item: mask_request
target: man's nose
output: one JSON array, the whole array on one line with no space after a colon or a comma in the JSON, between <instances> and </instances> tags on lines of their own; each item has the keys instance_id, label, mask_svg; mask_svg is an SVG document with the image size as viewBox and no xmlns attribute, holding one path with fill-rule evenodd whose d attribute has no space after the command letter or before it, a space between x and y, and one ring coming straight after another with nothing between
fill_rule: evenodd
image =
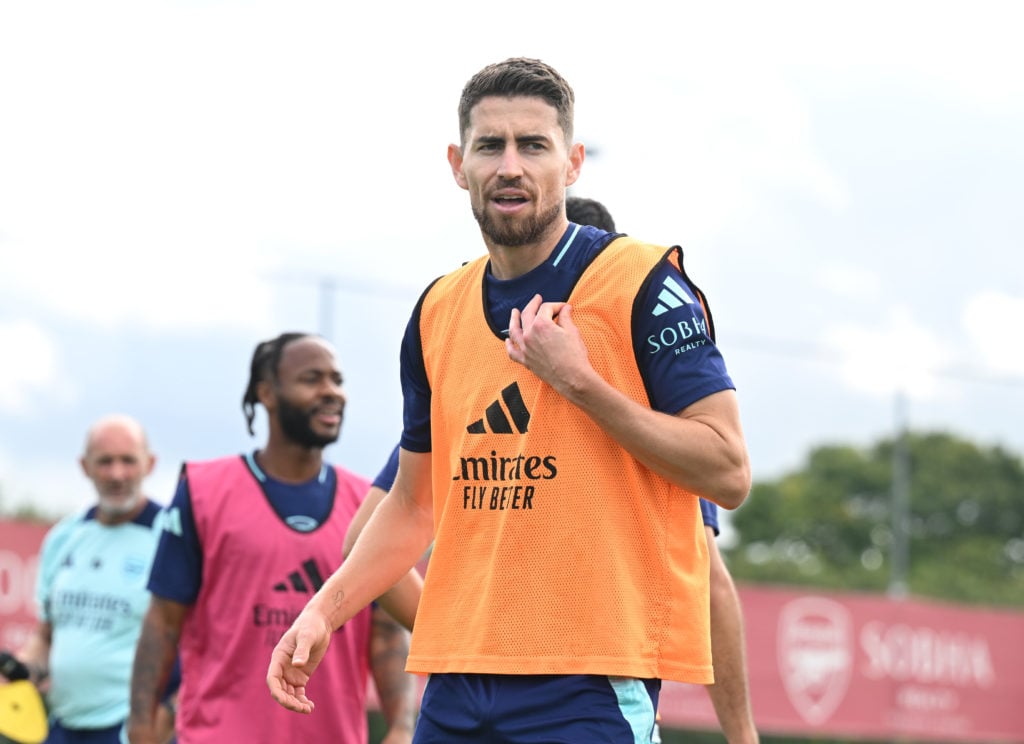
<instances>
[{"instance_id":1,"label":"man's nose","mask_svg":"<svg viewBox=\"0 0 1024 744\"><path fill-rule=\"evenodd\" d=\"M131 464L116 461L109 464L107 471L107 477L112 480L125 480L130 477Z\"/></svg>"},{"instance_id":2,"label":"man's nose","mask_svg":"<svg viewBox=\"0 0 1024 744\"><path fill-rule=\"evenodd\" d=\"M320 394L324 397L328 397L337 399L340 398L344 402L346 398L344 391L343 384L339 383L334 380L329 379L325 379L321 387Z\"/></svg>"},{"instance_id":3,"label":"man's nose","mask_svg":"<svg viewBox=\"0 0 1024 744\"><path fill-rule=\"evenodd\" d=\"M505 148L500 159L498 174L501 178L512 180L520 177L523 172L521 155L515 147L511 148Z\"/></svg>"}]
</instances>

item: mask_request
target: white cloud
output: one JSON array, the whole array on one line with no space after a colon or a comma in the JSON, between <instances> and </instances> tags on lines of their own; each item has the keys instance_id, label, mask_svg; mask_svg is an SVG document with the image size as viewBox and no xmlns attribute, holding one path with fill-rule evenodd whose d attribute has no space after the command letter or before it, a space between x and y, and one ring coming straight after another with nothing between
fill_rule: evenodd
<instances>
[{"instance_id":1,"label":"white cloud","mask_svg":"<svg viewBox=\"0 0 1024 744\"><path fill-rule=\"evenodd\" d=\"M983 365L997 375L1024 376L1024 296L1015 296L995 291L986 291L971 297L965 306L962 323L973 344L980 354Z\"/></svg>"},{"instance_id":2,"label":"white cloud","mask_svg":"<svg viewBox=\"0 0 1024 744\"><path fill-rule=\"evenodd\" d=\"M21 297L74 322L103 327L131 326L161 330L224 327L255 328L265 324L273 288L262 278L270 274L270 263L260 253L258 245L240 243L238 236L223 235L212 225L204 234L188 234L182 231L148 232L132 224L105 229L94 225L97 232L86 235L64 226L43 227L34 227L31 237L11 239L11 256L0 279L0 291L10 297Z\"/></svg>"},{"instance_id":3,"label":"white cloud","mask_svg":"<svg viewBox=\"0 0 1024 744\"><path fill-rule=\"evenodd\" d=\"M843 299L867 302L880 297L882 289L882 278L879 273L859 266L841 263L830 263L817 268L816 284L832 296Z\"/></svg>"},{"instance_id":4,"label":"white cloud","mask_svg":"<svg viewBox=\"0 0 1024 744\"><path fill-rule=\"evenodd\" d=\"M580 134L617 145L586 171L579 190L609 198L625 224L642 225L649 239L705 241L765 203L765 195L792 192L839 211L848 203L847 187L814 146L812 119L794 84L793 70L847 70L868 81L899 70L932 81L965 97L1019 94L1012 5L986 4L966 10L932 4L782 2L778 4L683 5L681 23L651 24L665 9L642 0L627 14L543 4L545 24L523 9L519 18L502 18L505 41L475 32L488 21L473 2L453 2L445 18L447 38L460 38L459 54L441 54L441 39L419 30L432 11L411 3L396 27L391 6L342 6L331 2L258 3L125 2L7 4L0 13L0 68L17 72L0 80L6 114L0 124L1 249L12 257L0 279L0 292L20 292L63 314L103 325L130 323L157 328L264 327L270 298L258 277L284 268L384 277L401 261L415 286L479 252L464 195L452 184L442 152L455 133L454 102L466 74L480 64L515 52L543 56L562 68L578 88ZM574 35L615 28L619 39L642 38L627 68L601 44L573 44Z\"/></svg>"},{"instance_id":5,"label":"white cloud","mask_svg":"<svg viewBox=\"0 0 1024 744\"><path fill-rule=\"evenodd\" d=\"M844 386L832 385L837 414L825 429L807 429L798 446L848 431L850 406L866 407L862 393L887 397L900 388L942 410L964 387L941 375L955 352L1006 374L1020 374L1020 307L1012 297L978 295L962 316L968 337L948 342L917 321L934 317L918 289L951 272L938 245L920 262L914 245L931 237L869 210L861 196L901 165L895 154L878 172L864 173L836 133L836 117L869 109L879 94L907 91L907 106L935 103L963 130L949 132L942 116L930 121L944 146L934 157L955 160L959 141L984 142L996 120L1011 133L1024 108L1024 47L1017 39L1024 7L1016 3L793 1L677 4L678 21L664 24L665 3L639 0L622 7L523 0L514 12L468 0L446 2L441 34L423 32L439 19L435 5L251 0L98 0L89 3L40 1L0 5L0 316L58 318L85 339L92 326L191 335L221 329L270 335L287 326L312 326L323 278L360 291L338 296L336 330L381 386L366 393L393 403L397 340L414 299L429 280L484 250L465 195L453 184L443 152L456 135L455 104L465 77L484 64L512 55L541 56L563 71L577 90L577 136L601 152L587 163L577 193L606 200L621 227L645 239L683 243L695 279L708 290L720 316L832 329L826 338L842 359ZM62 369L58 343L36 326L29 359L8 358L0 372L0 412L30 413L45 394L74 394L75 370ZM45 463L7 433L0 477L15 493L80 502L92 496L68 453ZM874 325L841 321L862 308L846 300L881 296L880 278L854 265L882 268L887 295L909 305ZM837 236L847 209L887 239L864 242L854 254ZM404 311L383 325L364 294L397 287L414 288L383 301ZM205 427L216 413L173 407L176 419L152 425ZM355 330L396 338L385 359L361 344ZM969 221L1017 229L986 199ZM367 454L380 419L369 414L357 435ZM1016 142L992 142L1011 178ZM789 400L774 365L765 364L766 389ZM954 237L962 215L950 209L933 220ZM160 378L115 395L147 394L151 384L175 391L177 380ZM961 292L990 285L962 265ZM1017 432L1003 405L986 426ZM170 466L153 492L170 495L175 471ZM81 392L81 408L104 392L91 386ZM368 472L380 465L368 454L358 467ZM841 301L820 301L819 287ZM1021 265L1012 253L1007 277ZM385 453L393 434L380 434Z\"/></svg>"},{"instance_id":6,"label":"white cloud","mask_svg":"<svg viewBox=\"0 0 1024 744\"><path fill-rule=\"evenodd\" d=\"M885 323L869 327L853 324L833 326L825 335L825 344L839 355L842 379L853 389L873 395L889 396L900 392L911 398L926 399L934 397L940 390L939 375L950 359L950 354L933 333L916 321L906 308L894 308Z\"/></svg>"},{"instance_id":7,"label":"white cloud","mask_svg":"<svg viewBox=\"0 0 1024 744\"><path fill-rule=\"evenodd\" d=\"M29 413L37 396L45 395L49 397L71 396L72 391L65 385L57 385L57 380L63 377L58 349L55 340L39 326L27 320L0 321L0 349L5 349L4 362L0 366L0 411L6 414L21 415Z\"/></svg>"},{"instance_id":8,"label":"white cloud","mask_svg":"<svg viewBox=\"0 0 1024 744\"><path fill-rule=\"evenodd\" d=\"M1013 0L994 0L972 3L927 0L836 2L823 3L817 0L786 0L774 3L720 4L709 7L710 23L721 24L731 21L735 30L731 50L742 44L748 58L763 58L766 64L782 64L792 69L825 70L830 75L842 74L847 80L833 76L838 91L850 79L901 78L942 97L990 107L1019 106L1024 89L1024 78L1019 72L1024 64L1024 49L1019 42L1019 30L1024 22L1024 6ZM706 39L717 40L721 35L704 33ZM695 31L707 31L696 24Z\"/></svg>"},{"instance_id":9,"label":"white cloud","mask_svg":"<svg viewBox=\"0 0 1024 744\"><path fill-rule=\"evenodd\" d=\"M796 196L834 212L845 209L849 201L848 189L817 150L807 102L775 64L751 66L748 60L713 60L713 74L705 74L705 67L680 63L652 65L653 74L640 76L617 69L589 70L577 92L584 102L577 108L578 137L598 151L586 166L577 190L582 194L598 194L621 215L623 225L644 225L644 237L654 240L679 239L684 228L689 242L710 241L723 230L766 208L767 200ZM609 112L609 99L621 112Z\"/></svg>"}]
</instances>

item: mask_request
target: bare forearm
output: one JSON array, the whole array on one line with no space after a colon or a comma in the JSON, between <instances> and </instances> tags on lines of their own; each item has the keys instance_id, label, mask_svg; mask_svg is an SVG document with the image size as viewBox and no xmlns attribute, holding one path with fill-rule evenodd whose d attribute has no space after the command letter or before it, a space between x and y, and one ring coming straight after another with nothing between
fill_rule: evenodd
<instances>
[{"instance_id":1,"label":"bare forearm","mask_svg":"<svg viewBox=\"0 0 1024 744\"><path fill-rule=\"evenodd\" d=\"M398 474L392 490L374 511L347 559L314 596L277 643L268 664L267 683L271 696L285 708L301 713L312 713L316 704L306 695L306 686L327 651L333 632L357 612L391 588L414 566L432 540L433 530L430 460L429 453L410 453L400 449Z\"/></svg>"},{"instance_id":2,"label":"bare forearm","mask_svg":"<svg viewBox=\"0 0 1024 744\"><path fill-rule=\"evenodd\" d=\"M411 631L413 627L423 584L422 577L414 567L389 590L378 598L378 603L396 620L405 628Z\"/></svg>"},{"instance_id":3,"label":"bare forearm","mask_svg":"<svg viewBox=\"0 0 1024 744\"><path fill-rule=\"evenodd\" d=\"M356 540L377 507L387 494L381 487L371 486L366 496L352 517L343 540L342 555L347 558L353 547Z\"/></svg>"},{"instance_id":4,"label":"bare forearm","mask_svg":"<svg viewBox=\"0 0 1024 744\"><path fill-rule=\"evenodd\" d=\"M155 599L150 607L144 620L134 659L131 678L130 711L128 725L129 738L133 743L154 741L158 703L167 684L177 653L181 624L180 619L167 616L161 612Z\"/></svg>"},{"instance_id":5,"label":"bare forearm","mask_svg":"<svg viewBox=\"0 0 1024 744\"><path fill-rule=\"evenodd\" d=\"M407 630L412 630L422 587L422 578L415 568L411 570L377 600L395 620L399 621ZM383 489L373 485L369 490L366 497L353 517L346 532L343 544L343 556L348 557L358 537L379 504L383 501L387 494Z\"/></svg>"},{"instance_id":6,"label":"bare forearm","mask_svg":"<svg viewBox=\"0 0 1024 744\"><path fill-rule=\"evenodd\" d=\"M757 744L759 738L754 722L750 701L745 653L745 643L742 610L737 592L731 577L717 553L717 545L709 542L712 553L711 588L711 638L715 684L708 686L708 692L723 732L729 744Z\"/></svg>"},{"instance_id":7,"label":"bare forearm","mask_svg":"<svg viewBox=\"0 0 1024 744\"><path fill-rule=\"evenodd\" d=\"M37 626L26 642L15 654L18 659L28 667L30 680L35 684L39 684L48 674L49 660L52 638L52 627L49 623L41 622Z\"/></svg>"},{"instance_id":8,"label":"bare forearm","mask_svg":"<svg viewBox=\"0 0 1024 744\"><path fill-rule=\"evenodd\" d=\"M394 587L400 580L407 581L409 572L429 545L432 538L432 515L416 505L388 496L376 509L356 541L347 559L310 601L309 607L326 618L332 628L336 629L370 603ZM415 612L397 612L402 615L402 621L411 623Z\"/></svg>"},{"instance_id":9,"label":"bare forearm","mask_svg":"<svg viewBox=\"0 0 1024 744\"><path fill-rule=\"evenodd\" d=\"M417 688L414 676L404 671L409 649L409 632L403 628L382 609L376 609L373 616L373 633L371 647L371 665L382 712L389 731L389 741L411 740L416 718L417 698Z\"/></svg>"}]
</instances>

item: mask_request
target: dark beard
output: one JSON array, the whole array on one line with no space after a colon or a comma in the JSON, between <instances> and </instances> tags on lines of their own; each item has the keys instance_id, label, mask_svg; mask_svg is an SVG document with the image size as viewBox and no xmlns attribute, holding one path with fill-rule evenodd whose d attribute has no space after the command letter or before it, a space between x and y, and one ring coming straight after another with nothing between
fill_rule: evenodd
<instances>
[{"instance_id":1,"label":"dark beard","mask_svg":"<svg viewBox=\"0 0 1024 744\"><path fill-rule=\"evenodd\" d=\"M277 417L283 433L287 439L303 447L321 449L336 441L339 435L320 435L313 430L310 422L313 414L305 411L279 396L278 398Z\"/></svg>"},{"instance_id":2,"label":"dark beard","mask_svg":"<svg viewBox=\"0 0 1024 744\"><path fill-rule=\"evenodd\" d=\"M497 245L508 247L516 247L532 244L539 241L548 227L558 218L562 208L562 204L555 204L548 211L537 214L527 219L494 219L483 209L472 208L473 213L484 235Z\"/></svg>"}]
</instances>

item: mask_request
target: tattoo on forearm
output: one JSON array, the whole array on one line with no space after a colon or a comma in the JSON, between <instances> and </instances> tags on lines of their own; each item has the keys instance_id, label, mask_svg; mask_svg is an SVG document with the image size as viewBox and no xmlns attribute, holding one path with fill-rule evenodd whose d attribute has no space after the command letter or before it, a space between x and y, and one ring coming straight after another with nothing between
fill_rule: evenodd
<instances>
[{"instance_id":1,"label":"tattoo on forearm","mask_svg":"<svg viewBox=\"0 0 1024 744\"><path fill-rule=\"evenodd\" d=\"M167 683L176 653L178 637L176 633L166 630L162 632L148 623L144 623L140 636L133 665L131 687L131 717L137 721L152 723L161 693Z\"/></svg>"},{"instance_id":2,"label":"tattoo on forearm","mask_svg":"<svg viewBox=\"0 0 1024 744\"><path fill-rule=\"evenodd\" d=\"M404 728L411 731L415 724L417 689L414 676L405 672L405 666L409 650L410 633L382 611L374 612L373 623L373 636L371 646L371 663L382 711L390 728Z\"/></svg>"}]
</instances>

